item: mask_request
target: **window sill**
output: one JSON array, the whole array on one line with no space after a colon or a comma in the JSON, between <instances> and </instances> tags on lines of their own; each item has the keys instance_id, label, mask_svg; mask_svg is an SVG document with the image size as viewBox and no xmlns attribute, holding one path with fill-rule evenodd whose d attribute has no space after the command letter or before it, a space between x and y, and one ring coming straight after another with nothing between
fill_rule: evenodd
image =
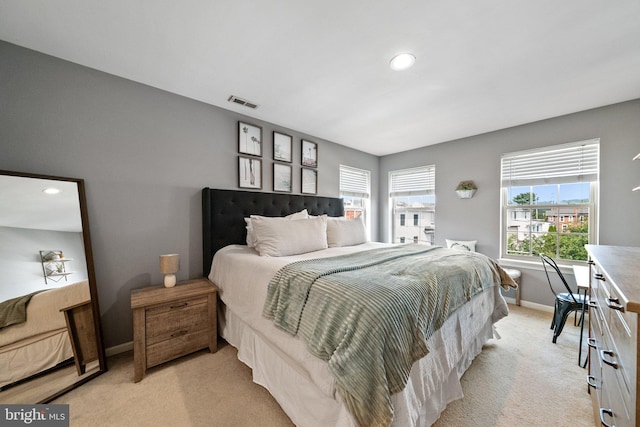
<instances>
[{"instance_id":1,"label":"window sill","mask_svg":"<svg viewBox=\"0 0 640 427\"><path fill-rule=\"evenodd\" d=\"M540 271L544 271L541 261L519 260L512 259L508 258L498 258L498 264L502 267L508 267L522 269L526 269ZM563 274L569 274L573 275L573 265L587 265L586 261L582 261L578 262L575 262L575 264L557 264Z\"/></svg>"}]
</instances>

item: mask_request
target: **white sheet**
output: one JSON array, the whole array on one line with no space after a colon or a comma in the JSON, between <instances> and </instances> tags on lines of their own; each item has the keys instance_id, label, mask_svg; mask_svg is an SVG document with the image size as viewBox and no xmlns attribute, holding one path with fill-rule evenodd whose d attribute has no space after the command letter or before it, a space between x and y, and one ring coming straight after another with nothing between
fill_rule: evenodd
<instances>
[{"instance_id":1,"label":"white sheet","mask_svg":"<svg viewBox=\"0 0 640 427\"><path fill-rule=\"evenodd\" d=\"M334 379L326 363L307 352L302 341L276 328L272 322L262 317L262 309L270 279L278 269L296 260L333 256L383 246L384 244L372 242L357 246L333 248L295 256L272 258L261 257L252 249L242 245L231 245L217 252L214 258L209 279L218 285L220 297L226 307L225 318L221 323L222 336L238 350L238 357L253 369L254 381L268 389L296 425L303 427L353 427L355 424L335 393ZM487 340L492 337L492 323L508 313L507 305L497 287L488 292L481 293L451 316L439 331L428 340L429 355L414 364L406 389L392 397L395 412L393 426L430 426L449 402L462 397L459 379Z\"/></svg>"}]
</instances>

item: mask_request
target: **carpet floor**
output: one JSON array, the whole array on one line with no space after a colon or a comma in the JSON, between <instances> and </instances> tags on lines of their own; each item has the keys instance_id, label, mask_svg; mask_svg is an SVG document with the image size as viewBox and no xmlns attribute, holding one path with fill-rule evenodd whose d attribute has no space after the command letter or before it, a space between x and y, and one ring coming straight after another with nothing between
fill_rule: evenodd
<instances>
[{"instance_id":1,"label":"carpet floor","mask_svg":"<svg viewBox=\"0 0 640 427\"><path fill-rule=\"evenodd\" d=\"M133 384L133 359L131 351L108 358L108 372L53 401L70 405L70 426L75 427L140 426L279 427L294 426L267 390L252 382L250 369L237 360L236 350L231 346L221 342L217 353L199 352L148 370L144 380ZM461 380L465 397L450 404L433 427L546 426L594 426L591 404L586 385L587 370L579 367L577 360L580 327L575 327L571 316L556 345L551 342L550 313L510 305L511 314L495 325L502 339L489 341Z\"/></svg>"}]
</instances>

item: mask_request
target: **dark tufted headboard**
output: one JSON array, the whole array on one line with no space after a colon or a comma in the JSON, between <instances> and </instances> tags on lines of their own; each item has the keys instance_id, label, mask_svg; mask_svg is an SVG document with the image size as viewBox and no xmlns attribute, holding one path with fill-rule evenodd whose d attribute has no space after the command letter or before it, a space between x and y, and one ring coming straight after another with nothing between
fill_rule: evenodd
<instances>
[{"instance_id":1,"label":"dark tufted headboard","mask_svg":"<svg viewBox=\"0 0 640 427\"><path fill-rule=\"evenodd\" d=\"M226 190L203 188L202 193L203 221L203 263L204 277L208 276L215 252L225 246L232 244L246 244L246 226L244 218L252 215L273 216L285 216L302 210L306 208L311 215L325 214L336 217L344 215L343 199L335 198L289 194Z\"/></svg>"}]
</instances>

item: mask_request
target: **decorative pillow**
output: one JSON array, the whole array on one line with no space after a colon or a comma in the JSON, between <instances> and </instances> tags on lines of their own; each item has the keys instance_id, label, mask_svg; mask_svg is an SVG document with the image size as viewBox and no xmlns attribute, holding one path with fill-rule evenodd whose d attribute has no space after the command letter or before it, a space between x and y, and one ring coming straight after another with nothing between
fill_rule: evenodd
<instances>
[{"instance_id":1,"label":"decorative pillow","mask_svg":"<svg viewBox=\"0 0 640 427\"><path fill-rule=\"evenodd\" d=\"M256 237L255 248L261 256L275 256L273 257L292 255L310 252L327 248L327 216L323 215L318 217L295 220L285 218L251 217L252 226Z\"/></svg>"},{"instance_id":2,"label":"decorative pillow","mask_svg":"<svg viewBox=\"0 0 640 427\"><path fill-rule=\"evenodd\" d=\"M256 239L255 234L253 230L251 218L257 217L259 216L255 215L251 215L250 218L245 218L246 227L247 231L247 239L246 239L248 247L254 248L256 244ZM283 218L294 220L302 219L306 219L309 217L307 209L289 215Z\"/></svg>"},{"instance_id":3,"label":"decorative pillow","mask_svg":"<svg viewBox=\"0 0 640 427\"><path fill-rule=\"evenodd\" d=\"M343 217L335 218L329 217L327 224L327 242L329 247L336 247L357 245L368 241L366 228L361 217L356 218L352 220L348 220Z\"/></svg>"},{"instance_id":4,"label":"decorative pillow","mask_svg":"<svg viewBox=\"0 0 640 427\"><path fill-rule=\"evenodd\" d=\"M446 243L448 248L467 251L475 252L475 246L477 242L477 240L467 241L463 241L446 239Z\"/></svg>"}]
</instances>

